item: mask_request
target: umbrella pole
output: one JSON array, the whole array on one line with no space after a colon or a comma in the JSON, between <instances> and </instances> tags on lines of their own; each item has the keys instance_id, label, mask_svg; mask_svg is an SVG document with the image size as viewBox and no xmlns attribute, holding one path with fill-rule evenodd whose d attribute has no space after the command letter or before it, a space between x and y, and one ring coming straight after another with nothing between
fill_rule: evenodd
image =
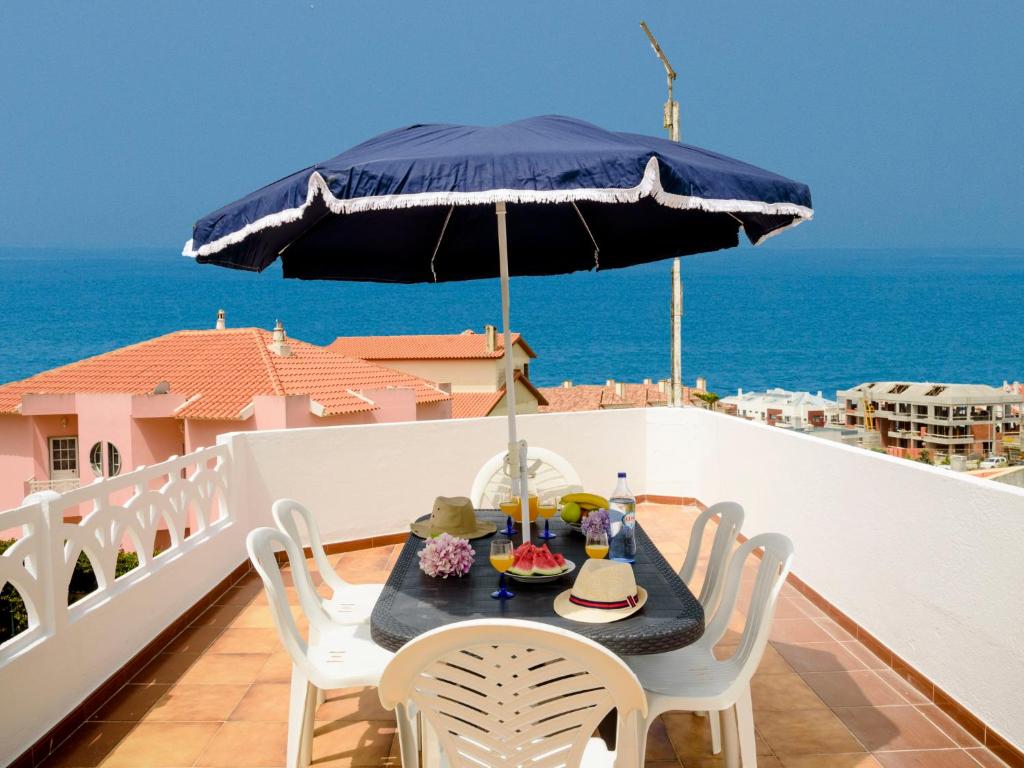
<instances>
[{"instance_id":1,"label":"umbrella pole","mask_svg":"<svg viewBox=\"0 0 1024 768\"><path fill-rule=\"evenodd\" d=\"M517 438L515 400L515 384L510 325L510 304L508 254L506 219L506 205L504 201L496 203L496 210L499 252L505 372L506 402L507 406L509 471L513 495L519 495L521 502L521 523L524 544L530 540L529 525L528 488L521 487L520 453Z\"/></svg>"}]
</instances>

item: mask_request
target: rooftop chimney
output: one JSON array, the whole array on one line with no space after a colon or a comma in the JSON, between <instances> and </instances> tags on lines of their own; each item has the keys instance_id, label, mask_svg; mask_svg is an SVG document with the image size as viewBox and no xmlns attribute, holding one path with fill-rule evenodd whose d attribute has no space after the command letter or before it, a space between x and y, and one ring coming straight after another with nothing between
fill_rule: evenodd
<instances>
[{"instance_id":1,"label":"rooftop chimney","mask_svg":"<svg viewBox=\"0 0 1024 768\"><path fill-rule=\"evenodd\" d=\"M818 390L816 395L818 399L823 399L823 392L822 390Z\"/></svg>"},{"instance_id":2,"label":"rooftop chimney","mask_svg":"<svg viewBox=\"0 0 1024 768\"><path fill-rule=\"evenodd\" d=\"M707 391L707 381L705 377L697 377L695 385L695 389L699 391Z\"/></svg>"},{"instance_id":3,"label":"rooftop chimney","mask_svg":"<svg viewBox=\"0 0 1024 768\"><path fill-rule=\"evenodd\" d=\"M614 379L610 378L606 380L606 387L614 387L616 383Z\"/></svg>"},{"instance_id":4,"label":"rooftop chimney","mask_svg":"<svg viewBox=\"0 0 1024 768\"><path fill-rule=\"evenodd\" d=\"M652 379L648 378L646 378L642 381L645 386L651 386L652 384Z\"/></svg>"},{"instance_id":5,"label":"rooftop chimney","mask_svg":"<svg viewBox=\"0 0 1024 768\"><path fill-rule=\"evenodd\" d=\"M224 330L226 326L226 315L224 309L218 309L215 330Z\"/></svg>"},{"instance_id":6,"label":"rooftop chimney","mask_svg":"<svg viewBox=\"0 0 1024 768\"><path fill-rule=\"evenodd\" d=\"M496 327L492 325L485 325L486 343L488 353L489 352L495 352L497 348L497 336Z\"/></svg>"},{"instance_id":7,"label":"rooftop chimney","mask_svg":"<svg viewBox=\"0 0 1024 768\"><path fill-rule=\"evenodd\" d=\"M564 380L561 385L562 387L567 389L572 387L573 385L572 381L570 380Z\"/></svg>"},{"instance_id":8,"label":"rooftop chimney","mask_svg":"<svg viewBox=\"0 0 1024 768\"><path fill-rule=\"evenodd\" d=\"M738 397L742 397L743 395L743 390L742 388L738 388L737 391L737 395Z\"/></svg>"},{"instance_id":9,"label":"rooftop chimney","mask_svg":"<svg viewBox=\"0 0 1024 768\"><path fill-rule=\"evenodd\" d=\"M286 357L291 356L292 350L290 346L286 341L285 331L280 320L277 320L273 331L273 342L267 347L270 351L279 356Z\"/></svg>"}]
</instances>

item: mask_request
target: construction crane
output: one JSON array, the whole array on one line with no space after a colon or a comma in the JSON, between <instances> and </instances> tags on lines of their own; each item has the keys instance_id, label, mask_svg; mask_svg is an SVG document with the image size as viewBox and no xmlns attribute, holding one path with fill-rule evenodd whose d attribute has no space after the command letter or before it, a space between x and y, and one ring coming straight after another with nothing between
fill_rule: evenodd
<instances>
[{"instance_id":1,"label":"construction crane","mask_svg":"<svg viewBox=\"0 0 1024 768\"><path fill-rule=\"evenodd\" d=\"M683 404L683 396L681 362L681 325L683 306L682 283L680 273L680 261L675 257L672 268L671 331L671 380L670 405L680 408ZM664 106L663 127L668 131L669 139L676 142L680 141L679 122L679 103L673 99L674 82L677 75L647 24L642 19L639 24L647 36L655 53L665 69L667 78L668 98Z\"/></svg>"},{"instance_id":2,"label":"construction crane","mask_svg":"<svg viewBox=\"0 0 1024 768\"><path fill-rule=\"evenodd\" d=\"M679 121L679 104L673 97L674 82L677 75L647 24L641 19L640 25L647 36L655 53L665 69L667 80L668 98L664 105L663 126L668 132L670 140L680 142Z\"/></svg>"}]
</instances>

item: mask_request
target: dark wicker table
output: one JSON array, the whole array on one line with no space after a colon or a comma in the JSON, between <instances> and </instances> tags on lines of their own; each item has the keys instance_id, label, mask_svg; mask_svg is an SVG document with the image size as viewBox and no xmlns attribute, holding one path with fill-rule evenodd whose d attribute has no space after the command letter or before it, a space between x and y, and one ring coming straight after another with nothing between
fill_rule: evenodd
<instances>
[{"instance_id":1,"label":"dark wicker table","mask_svg":"<svg viewBox=\"0 0 1024 768\"><path fill-rule=\"evenodd\" d=\"M489 564L490 536L472 541L477 555L470 573L461 578L433 579L419 570L417 553L424 541L410 534L370 618L373 641L394 652L414 637L436 627L464 620L495 617L538 621L569 629L591 639L620 655L641 655L675 650L695 642L704 633L704 614L701 605L640 527L636 528L638 551L634 567L637 583L648 591L648 601L640 611L624 619L606 624L585 624L564 619L553 612L553 597L569 587L586 558L583 537L573 532L559 520L551 520L551 530L559 535L547 543L551 549L576 563L576 572L548 584L528 585L509 578L509 587L517 596L501 602L489 596L497 588L498 574ZM480 511L477 516L503 525L505 518L497 513ZM534 543L541 544L534 529Z\"/></svg>"}]
</instances>

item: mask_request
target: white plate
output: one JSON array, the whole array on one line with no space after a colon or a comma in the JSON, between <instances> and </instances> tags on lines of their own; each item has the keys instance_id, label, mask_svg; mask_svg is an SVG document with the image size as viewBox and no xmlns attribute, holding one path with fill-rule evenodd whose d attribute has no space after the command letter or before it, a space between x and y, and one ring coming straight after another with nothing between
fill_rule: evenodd
<instances>
[{"instance_id":1,"label":"white plate","mask_svg":"<svg viewBox=\"0 0 1024 768\"><path fill-rule=\"evenodd\" d=\"M558 574L553 575L535 576L521 576L510 572L506 572L507 576L521 583L534 584L548 583L556 580L574 571L576 566L573 561L565 559L565 570Z\"/></svg>"}]
</instances>

